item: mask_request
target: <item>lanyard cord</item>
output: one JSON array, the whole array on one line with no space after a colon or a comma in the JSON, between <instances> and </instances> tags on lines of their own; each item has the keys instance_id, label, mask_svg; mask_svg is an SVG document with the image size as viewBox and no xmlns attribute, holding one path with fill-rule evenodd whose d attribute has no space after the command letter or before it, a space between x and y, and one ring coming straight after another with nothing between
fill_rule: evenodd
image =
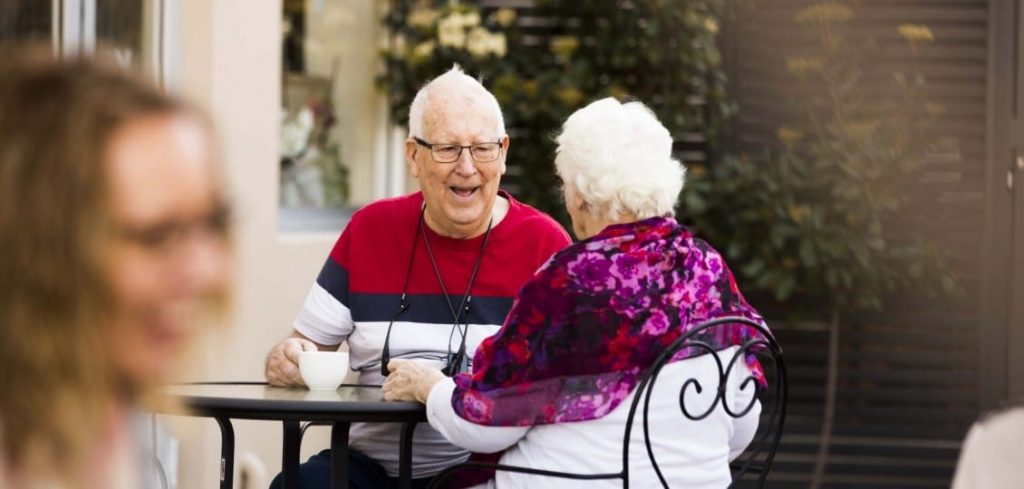
<instances>
[{"instance_id":1,"label":"lanyard cord","mask_svg":"<svg viewBox=\"0 0 1024 489\"><path fill-rule=\"evenodd\" d=\"M478 257L475 263L457 313L451 302L442 278L425 229L425 203L421 210L417 233L422 235L432 267L450 313L453 319L452 334L457 327L461 334L460 348L453 358L459 362L465 360L466 338L468 331L468 318L471 300L472 287L482 262L493 224L492 216L484 234ZM410 307L406 298L419 236L414 234L413 246L407 266L407 271L400 299L399 308L389 322L381 358L381 372L383 376L388 376L390 372L387 366L390 360L390 354L389 341L394 321ZM451 375L461 370L460 366L452 364L453 357L451 351L451 334L448 341L448 357L449 363L445 368L445 373ZM465 329L459 328L459 321L464 311L466 315L464 321Z\"/></svg>"},{"instance_id":2,"label":"lanyard cord","mask_svg":"<svg viewBox=\"0 0 1024 489\"><path fill-rule=\"evenodd\" d=\"M447 363L442 372L448 376L453 376L468 367L466 355L466 344L468 332L468 320L471 298L472 288L483 259L493 223L493 215L491 218L485 231L478 256L471 274L464 294L457 313L451 302L443 281L426 232L425 220L421 212L420 231L425 243L427 252L446 303L453 318L452 329L447 343L448 347ZM461 336L460 346L454 356L451 351L451 337L454 333L455 329L459 329ZM460 325L459 318L463 318L462 328Z\"/></svg>"},{"instance_id":3,"label":"lanyard cord","mask_svg":"<svg viewBox=\"0 0 1024 489\"><path fill-rule=\"evenodd\" d=\"M466 321L468 321L468 311L472 288L479 269L481 265L489 235L493 221L493 216L484 235L478 256L468 282L467 287L459 306L458 313L451 303L449 296L441 276L439 268L434 256L425 228L425 223L421 214L420 227L420 232L424 240L429 258L435 273L436 278L453 319L453 324L460 324L459 320L463 312L467 312L467 317Z\"/></svg>"},{"instance_id":4,"label":"lanyard cord","mask_svg":"<svg viewBox=\"0 0 1024 489\"><path fill-rule=\"evenodd\" d=\"M408 286L416 252L418 243L418 230L414 233L413 240L413 246L409 258L407 266L407 270L400 299L399 308L391 318L389 322L381 355L381 374L386 377L391 373L387 366L390 360L390 350L389 346L390 336L394 321L410 307L406 299ZM426 207L422 207L420 220L423 221L423 213Z\"/></svg>"}]
</instances>

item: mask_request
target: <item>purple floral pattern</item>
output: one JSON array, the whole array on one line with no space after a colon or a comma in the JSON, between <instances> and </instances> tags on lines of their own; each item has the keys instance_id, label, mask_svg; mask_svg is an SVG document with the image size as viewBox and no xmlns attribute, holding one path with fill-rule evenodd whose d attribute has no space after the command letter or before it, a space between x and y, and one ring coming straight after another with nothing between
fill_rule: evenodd
<instances>
[{"instance_id":1,"label":"purple floral pattern","mask_svg":"<svg viewBox=\"0 0 1024 489\"><path fill-rule=\"evenodd\" d=\"M690 328L715 317L742 316L764 324L762 317L744 300L720 254L670 218L653 218L637 222L610 226L596 236L573 245L556 254L522 288L501 330L481 344L474 357L474 372L457 376L452 403L456 412L465 419L478 424L496 426L522 426L599 419L613 410L630 394L644 371L666 347ZM755 333L751 328L738 324L715 329L700 338L719 349L741 344ZM752 355L745 359L757 379L763 383L762 369ZM676 361L703 353L683 350L672 359Z\"/></svg>"}]
</instances>

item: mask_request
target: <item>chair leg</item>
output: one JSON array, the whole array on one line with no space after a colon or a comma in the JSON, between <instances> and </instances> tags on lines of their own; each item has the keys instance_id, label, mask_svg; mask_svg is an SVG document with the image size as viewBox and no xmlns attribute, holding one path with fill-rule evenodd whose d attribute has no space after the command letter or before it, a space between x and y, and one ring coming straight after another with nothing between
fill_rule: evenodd
<instances>
[{"instance_id":1,"label":"chair leg","mask_svg":"<svg viewBox=\"0 0 1024 489\"><path fill-rule=\"evenodd\" d=\"M233 485L233 473L234 451L235 440L233 427L229 418L221 417L215 417L220 428L222 441L220 476L220 489L232 489Z\"/></svg>"}]
</instances>

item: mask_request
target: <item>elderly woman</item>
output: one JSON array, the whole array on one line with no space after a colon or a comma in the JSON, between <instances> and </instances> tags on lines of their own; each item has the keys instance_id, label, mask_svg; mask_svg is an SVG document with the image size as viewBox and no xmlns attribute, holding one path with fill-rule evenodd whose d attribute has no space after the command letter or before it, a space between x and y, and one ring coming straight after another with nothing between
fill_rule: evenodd
<instances>
[{"instance_id":1,"label":"elderly woman","mask_svg":"<svg viewBox=\"0 0 1024 489\"><path fill-rule=\"evenodd\" d=\"M430 424L455 444L480 453L502 452L499 463L566 472L604 474L621 466L623 430L636 383L667 345L699 323L714 317L739 315L761 322L761 317L745 302L719 253L678 224L671 216L684 179L684 167L671 157L671 137L649 109L639 102L622 104L610 97L593 103L569 117L558 140L556 168L564 183L564 198L579 242L558 253L523 286L500 332L483 342L475 355L473 372L449 379L421 364L395 360L383 390L387 399L425 402ZM661 469L672 487L719 488L730 484L729 461L743 451L756 430L759 406L736 420L719 409L702 421L689 421L679 412L679 394L683 381L695 377L705 386L718 386L718 367L709 355L679 359L665 366L649 403L655 427L651 435ZM499 487L595 487L599 482L560 479L500 471L490 483ZM659 484L645 452L642 430L634 430L630 482L640 488ZM740 381L751 375L762 378L759 365L753 358L733 369L726 398L740 412L751 400L754 388L739 389ZM729 355L750 333L745 327L730 327L708 340Z\"/></svg>"},{"instance_id":2,"label":"elderly woman","mask_svg":"<svg viewBox=\"0 0 1024 489\"><path fill-rule=\"evenodd\" d=\"M0 485L4 488L88 488L123 489L143 487L143 462L133 430L133 416L160 381L167 381L195 328L195 317L222 304L226 277L226 217L210 127L201 115L112 63L83 60L57 61L45 52L15 52L0 57L0 278Z\"/></svg>"}]
</instances>

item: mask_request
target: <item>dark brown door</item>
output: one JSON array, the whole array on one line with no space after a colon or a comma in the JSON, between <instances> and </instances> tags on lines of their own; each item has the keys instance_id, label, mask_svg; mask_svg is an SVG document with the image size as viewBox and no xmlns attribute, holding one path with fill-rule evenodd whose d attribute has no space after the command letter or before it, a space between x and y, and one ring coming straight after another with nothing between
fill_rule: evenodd
<instances>
[{"instance_id":1,"label":"dark brown door","mask_svg":"<svg viewBox=\"0 0 1024 489\"><path fill-rule=\"evenodd\" d=\"M1024 0L1016 0L1014 35L1015 39L1013 117L1009 126L1009 138L1013 151L1012 160L1006 163L1007 188L1011 196L1012 227L1010 253L1011 257L1008 298L1009 324L1009 385L1008 394L1011 399L1024 397L1024 35L1020 32L1024 25Z\"/></svg>"}]
</instances>

